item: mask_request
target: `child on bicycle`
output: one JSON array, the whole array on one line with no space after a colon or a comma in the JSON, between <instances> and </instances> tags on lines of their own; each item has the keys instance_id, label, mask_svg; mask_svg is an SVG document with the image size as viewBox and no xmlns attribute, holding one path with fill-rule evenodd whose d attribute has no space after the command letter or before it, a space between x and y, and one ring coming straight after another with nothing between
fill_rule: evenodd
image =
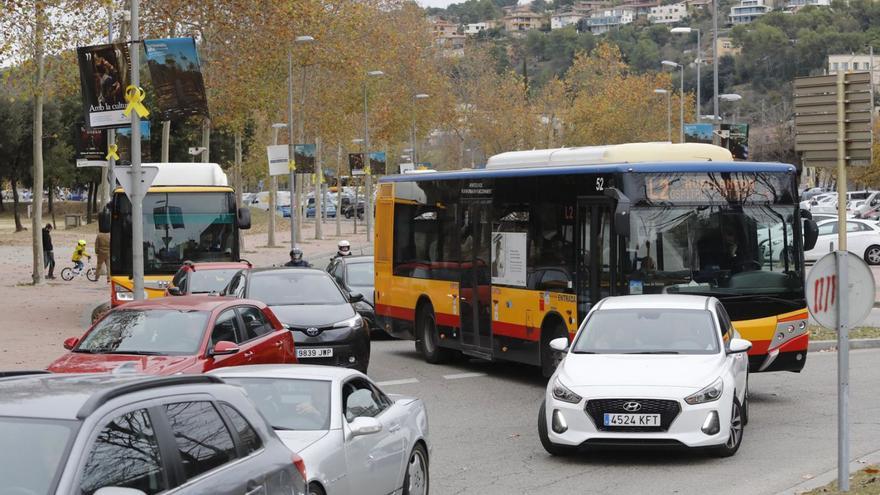
<instances>
[{"instance_id":1,"label":"child on bicycle","mask_svg":"<svg viewBox=\"0 0 880 495\"><path fill-rule=\"evenodd\" d=\"M79 240L72 256L72 260L75 264L75 269L80 272L84 266L82 259L84 257L88 258L90 261L91 257L86 251L86 246L87 242L84 240Z\"/></svg>"}]
</instances>

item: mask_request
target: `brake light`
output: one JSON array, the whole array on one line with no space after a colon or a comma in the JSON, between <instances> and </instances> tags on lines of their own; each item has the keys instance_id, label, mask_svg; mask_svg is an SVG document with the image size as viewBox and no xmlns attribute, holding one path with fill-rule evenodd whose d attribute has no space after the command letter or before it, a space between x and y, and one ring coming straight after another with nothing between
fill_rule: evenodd
<instances>
[{"instance_id":1,"label":"brake light","mask_svg":"<svg viewBox=\"0 0 880 495\"><path fill-rule=\"evenodd\" d=\"M305 481L308 482L305 465L303 460L298 454L293 454L292 461L294 465L299 472L302 476Z\"/></svg>"}]
</instances>

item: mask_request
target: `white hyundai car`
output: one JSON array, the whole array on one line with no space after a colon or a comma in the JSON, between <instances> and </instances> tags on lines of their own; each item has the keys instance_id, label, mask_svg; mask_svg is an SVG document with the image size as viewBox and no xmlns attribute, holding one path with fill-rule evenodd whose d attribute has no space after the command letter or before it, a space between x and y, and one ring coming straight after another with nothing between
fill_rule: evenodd
<instances>
[{"instance_id":1,"label":"white hyundai car","mask_svg":"<svg viewBox=\"0 0 880 495\"><path fill-rule=\"evenodd\" d=\"M426 408L420 399L385 394L365 375L353 369L315 365L255 365L224 368L210 372L227 382L242 387L288 448L302 457L306 467L309 495L384 495L392 493L406 495L427 495L429 491L429 461L428 424Z\"/></svg>"},{"instance_id":2,"label":"white hyundai car","mask_svg":"<svg viewBox=\"0 0 880 495\"><path fill-rule=\"evenodd\" d=\"M543 447L552 455L565 455L583 448L637 445L706 448L721 456L731 456L738 450L748 418L748 360L746 354L752 343L740 338L720 302L712 297L663 294L627 296L605 298L590 311L570 346L566 337L550 341L551 348L567 352L549 382L539 415L538 430Z\"/></svg>"}]
</instances>

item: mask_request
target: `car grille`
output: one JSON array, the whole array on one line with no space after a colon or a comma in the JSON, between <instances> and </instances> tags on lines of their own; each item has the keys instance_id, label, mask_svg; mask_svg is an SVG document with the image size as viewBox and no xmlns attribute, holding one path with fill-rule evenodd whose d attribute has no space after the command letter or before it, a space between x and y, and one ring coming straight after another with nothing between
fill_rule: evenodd
<instances>
[{"instance_id":1,"label":"car grille","mask_svg":"<svg viewBox=\"0 0 880 495\"><path fill-rule=\"evenodd\" d=\"M591 418L599 431L612 432L664 432L668 430L671 424L680 412L681 408L678 402L673 400L645 399L597 399L587 401L585 411ZM631 413L623 408L623 404L632 401L637 402L643 407L635 414L660 414L661 427L643 427L605 426L603 414L608 413Z\"/></svg>"}]
</instances>

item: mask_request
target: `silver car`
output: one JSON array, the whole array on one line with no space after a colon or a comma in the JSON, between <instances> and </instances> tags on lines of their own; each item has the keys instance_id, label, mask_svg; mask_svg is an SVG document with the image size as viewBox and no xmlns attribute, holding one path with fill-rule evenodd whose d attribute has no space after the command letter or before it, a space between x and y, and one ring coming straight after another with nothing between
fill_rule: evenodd
<instances>
[{"instance_id":1,"label":"silver car","mask_svg":"<svg viewBox=\"0 0 880 495\"><path fill-rule=\"evenodd\" d=\"M309 495L383 495L387 494L422 495L429 492L429 464L428 421L425 407L421 399L384 394L367 375L351 369L312 365L253 365L214 370L210 373L222 377L225 382L243 387L288 448L300 455L306 463Z\"/></svg>"}]
</instances>

